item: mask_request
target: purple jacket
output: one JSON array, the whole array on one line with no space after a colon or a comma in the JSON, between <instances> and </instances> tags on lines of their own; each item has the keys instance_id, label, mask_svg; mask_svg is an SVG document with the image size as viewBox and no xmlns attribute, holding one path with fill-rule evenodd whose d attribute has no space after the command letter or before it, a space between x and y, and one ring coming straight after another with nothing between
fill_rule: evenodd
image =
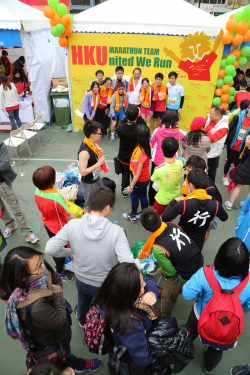
<instances>
[{"instance_id":1,"label":"purple jacket","mask_svg":"<svg viewBox=\"0 0 250 375\"><path fill-rule=\"evenodd\" d=\"M94 117L95 115L96 110L92 107L91 108L92 96L92 91L91 89L88 93L88 96L84 96L84 99L82 107L82 113L86 114L87 118ZM98 94L96 94L95 98L97 101Z\"/></svg>"}]
</instances>

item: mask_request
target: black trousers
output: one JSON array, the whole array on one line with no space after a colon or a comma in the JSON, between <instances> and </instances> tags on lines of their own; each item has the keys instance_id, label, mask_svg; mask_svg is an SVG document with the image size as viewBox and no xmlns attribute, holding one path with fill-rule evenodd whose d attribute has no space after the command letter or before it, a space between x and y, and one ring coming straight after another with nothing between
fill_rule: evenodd
<instances>
[{"instance_id":1,"label":"black trousers","mask_svg":"<svg viewBox=\"0 0 250 375\"><path fill-rule=\"evenodd\" d=\"M231 148L227 147L227 161L224 166L224 174L227 174L229 170L232 163L234 162L235 167L239 165L240 164L240 160L239 159L240 153L237 151L232 150Z\"/></svg>"},{"instance_id":2,"label":"black trousers","mask_svg":"<svg viewBox=\"0 0 250 375\"><path fill-rule=\"evenodd\" d=\"M209 372L213 370L219 363L221 360L223 355L223 351L222 350L218 350L208 346L204 352L203 353L204 366L205 370ZM198 321L196 317L194 312L194 308L193 307L186 323L186 325L190 327L191 331L191 336L193 341L197 338L198 334L197 328L198 324Z\"/></svg>"},{"instance_id":3,"label":"black trousers","mask_svg":"<svg viewBox=\"0 0 250 375\"><path fill-rule=\"evenodd\" d=\"M219 162L220 156L216 156L218 157L208 159L208 176L215 182L216 175L218 166L219 166Z\"/></svg>"},{"instance_id":4,"label":"black trousers","mask_svg":"<svg viewBox=\"0 0 250 375\"><path fill-rule=\"evenodd\" d=\"M84 114L84 121L86 122L88 119L89 118L85 115L87 114ZM94 116L93 121L96 121Z\"/></svg>"},{"instance_id":5,"label":"black trousers","mask_svg":"<svg viewBox=\"0 0 250 375\"><path fill-rule=\"evenodd\" d=\"M108 117L105 113L105 112L107 108L97 108L95 116L95 121L96 121L102 124L103 128L102 131L102 135L107 135L107 130L109 126L110 122L110 117Z\"/></svg>"},{"instance_id":6,"label":"black trousers","mask_svg":"<svg viewBox=\"0 0 250 375\"><path fill-rule=\"evenodd\" d=\"M61 258L55 258L53 257L54 260L56 264L56 268L58 273L62 273L63 272L63 268L65 260L65 257ZM57 235L52 232L44 225L47 232L50 238L55 237L53 236Z\"/></svg>"},{"instance_id":7,"label":"black trousers","mask_svg":"<svg viewBox=\"0 0 250 375\"><path fill-rule=\"evenodd\" d=\"M148 194L149 204L151 206L153 206L155 201L155 196L157 193L153 187L152 188L153 183L150 179ZM151 165L151 177L153 174L154 170L156 166L157 165L152 162Z\"/></svg>"},{"instance_id":8,"label":"black trousers","mask_svg":"<svg viewBox=\"0 0 250 375\"><path fill-rule=\"evenodd\" d=\"M121 164L122 172L122 182L121 184L122 192L126 187L130 186L130 175L131 177L130 165L126 165L122 163L119 164Z\"/></svg>"}]
</instances>

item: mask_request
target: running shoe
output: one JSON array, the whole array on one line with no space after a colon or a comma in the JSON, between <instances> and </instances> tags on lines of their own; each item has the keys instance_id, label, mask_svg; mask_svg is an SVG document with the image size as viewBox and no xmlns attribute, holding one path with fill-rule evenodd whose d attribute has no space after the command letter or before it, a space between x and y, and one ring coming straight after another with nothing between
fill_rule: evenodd
<instances>
[{"instance_id":1,"label":"running shoe","mask_svg":"<svg viewBox=\"0 0 250 375\"><path fill-rule=\"evenodd\" d=\"M226 201L225 204L225 206L227 210L231 210L233 205L234 204L232 204L228 201Z\"/></svg>"},{"instance_id":2,"label":"running shoe","mask_svg":"<svg viewBox=\"0 0 250 375\"><path fill-rule=\"evenodd\" d=\"M100 360L97 358L89 360L87 358L86 361L86 366L84 368L77 370L76 368L75 371L77 373L81 373L89 371L89 372L93 372L98 370L102 365L102 360Z\"/></svg>"},{"instance_id":3,"label":"running shoe","mask_svg":"<svg viewBox=\"0 0 250 375\"><path fill-rule=\"evenodd\" d=\"M62 273L57 272L59 276L62 280L62 281L66 282L70 282L73 281L74 277L73 279L73 276L70 275L64 271L60 272Z\"/></svg>"},{"instance_id":4,"label":"running shoe","mask_svg":"<svg viewBox=\"0 0 250 375\"><path fill-rule=\"evenodd\" d=\"M123 213L122 217L126 220L128 220L132 223L134 224L137 221L136 216L130 214L124 213Z\"/></svg>"},{"instance_id":5,"label":"running shoe","mask_svg":"<svg viewBox=\"0 0 250 375\"><path fill-rule=\"evenodd\" d=\"M16 222L13 228L6 228L4 232L3 231L3 235L5 239L11 236L13 232L13 231L17 229L17 227Z\"/></svg>"},{"instance_id":6,"label":"running shoe","mask_svg":"<svg viewBox=\"0 0 250 375\"><path fill-rule=\"evenodd\" d=\"M84 326L80 324L80 322L78 318L77 311L77 304L74 309L74 314L76 318L78 321L79 326L82 328L84 328Z\"/></svg>"},{"instance_id":7,"label":"running shoe","mask_svg":"<svg viewBox=\"0 0 250 375\"><path fill-rule=\"evenodd\" d=\"M230 370L230 374L233 375L249 375L250 373L250 364L243 366L235 366Z\"/></svg>"},{"instance_id":8,"label":"running shoe","mask_svg":"<svg viewBox=\"0 0 250 375\"><path fill-rule=\"evenodd\" d=\"M224 186L229 186L229 184L228 177L223 177L222 180Z\"/></svg>"},{"instance_id":9,"label":"running shoe","mask_svg":"<svg viewBox=\"0 0 250 375\"><path fill-rule=\"evenodd\" d=\"M34 244L39 241L39 238L37 237L33 234L32 234L28 237L26 237L26 242L30 242L30 243Z\"/></svg>"}]
</instances>

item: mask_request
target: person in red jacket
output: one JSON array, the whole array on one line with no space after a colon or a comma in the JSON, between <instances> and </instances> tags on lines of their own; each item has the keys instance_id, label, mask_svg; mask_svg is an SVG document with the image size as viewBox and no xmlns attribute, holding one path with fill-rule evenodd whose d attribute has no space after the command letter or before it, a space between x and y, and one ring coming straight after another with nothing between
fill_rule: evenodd
<instances>
[{"instance_id":1,"label":"person in red jacket","mask_svg":"<svg viewBox=\"0 0 250 375\"><path fill-rule=\"evenodd\" d=\"M10 62L7 56L8 56L8 52L6 50L2 50L2 58L4 62L3 63L3 64L5 68L5 74L8 75L10 74Z\"/></svg>"},{"instance_id":2,"label":"person in red jacket","mask_svg":"<svg viewBox=\"0 0 250 375\"><path fill-rule=\"evenodd\" d=\"M18 69L14 69L13 73L13 77L11 81L11 82L15 84L18 94L19 96L20 94L22 95L24 94L27 89L28 91L29 85L29 83L25 82L23 77Z\"/></svg>"}]
</instances>

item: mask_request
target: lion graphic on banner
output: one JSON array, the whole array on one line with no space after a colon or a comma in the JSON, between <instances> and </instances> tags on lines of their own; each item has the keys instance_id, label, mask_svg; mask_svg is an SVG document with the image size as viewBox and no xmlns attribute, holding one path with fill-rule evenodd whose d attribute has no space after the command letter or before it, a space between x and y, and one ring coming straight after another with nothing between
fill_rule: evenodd
<instances>
[{"instance_id":1,"label":"lion graphic on banner","mask_svg":"<svg viewBox=\"0 0 250 375\"><path fill-rule=\"evenodd\" d=\"M203 32L199 33L198 30L194 35L190 34L186 37L183 40L179 46L181 55L180 59L173 51L168 49L164 46L164 51L166 54L168 56L178 63L178 68L186 72L188 75L189 80L210 81L210 68L217 57L216 51L222 39L223 33L222 29L219 34L215 40L214 46L211 53L211 39Z\"/></svg>"}]
</instances>

